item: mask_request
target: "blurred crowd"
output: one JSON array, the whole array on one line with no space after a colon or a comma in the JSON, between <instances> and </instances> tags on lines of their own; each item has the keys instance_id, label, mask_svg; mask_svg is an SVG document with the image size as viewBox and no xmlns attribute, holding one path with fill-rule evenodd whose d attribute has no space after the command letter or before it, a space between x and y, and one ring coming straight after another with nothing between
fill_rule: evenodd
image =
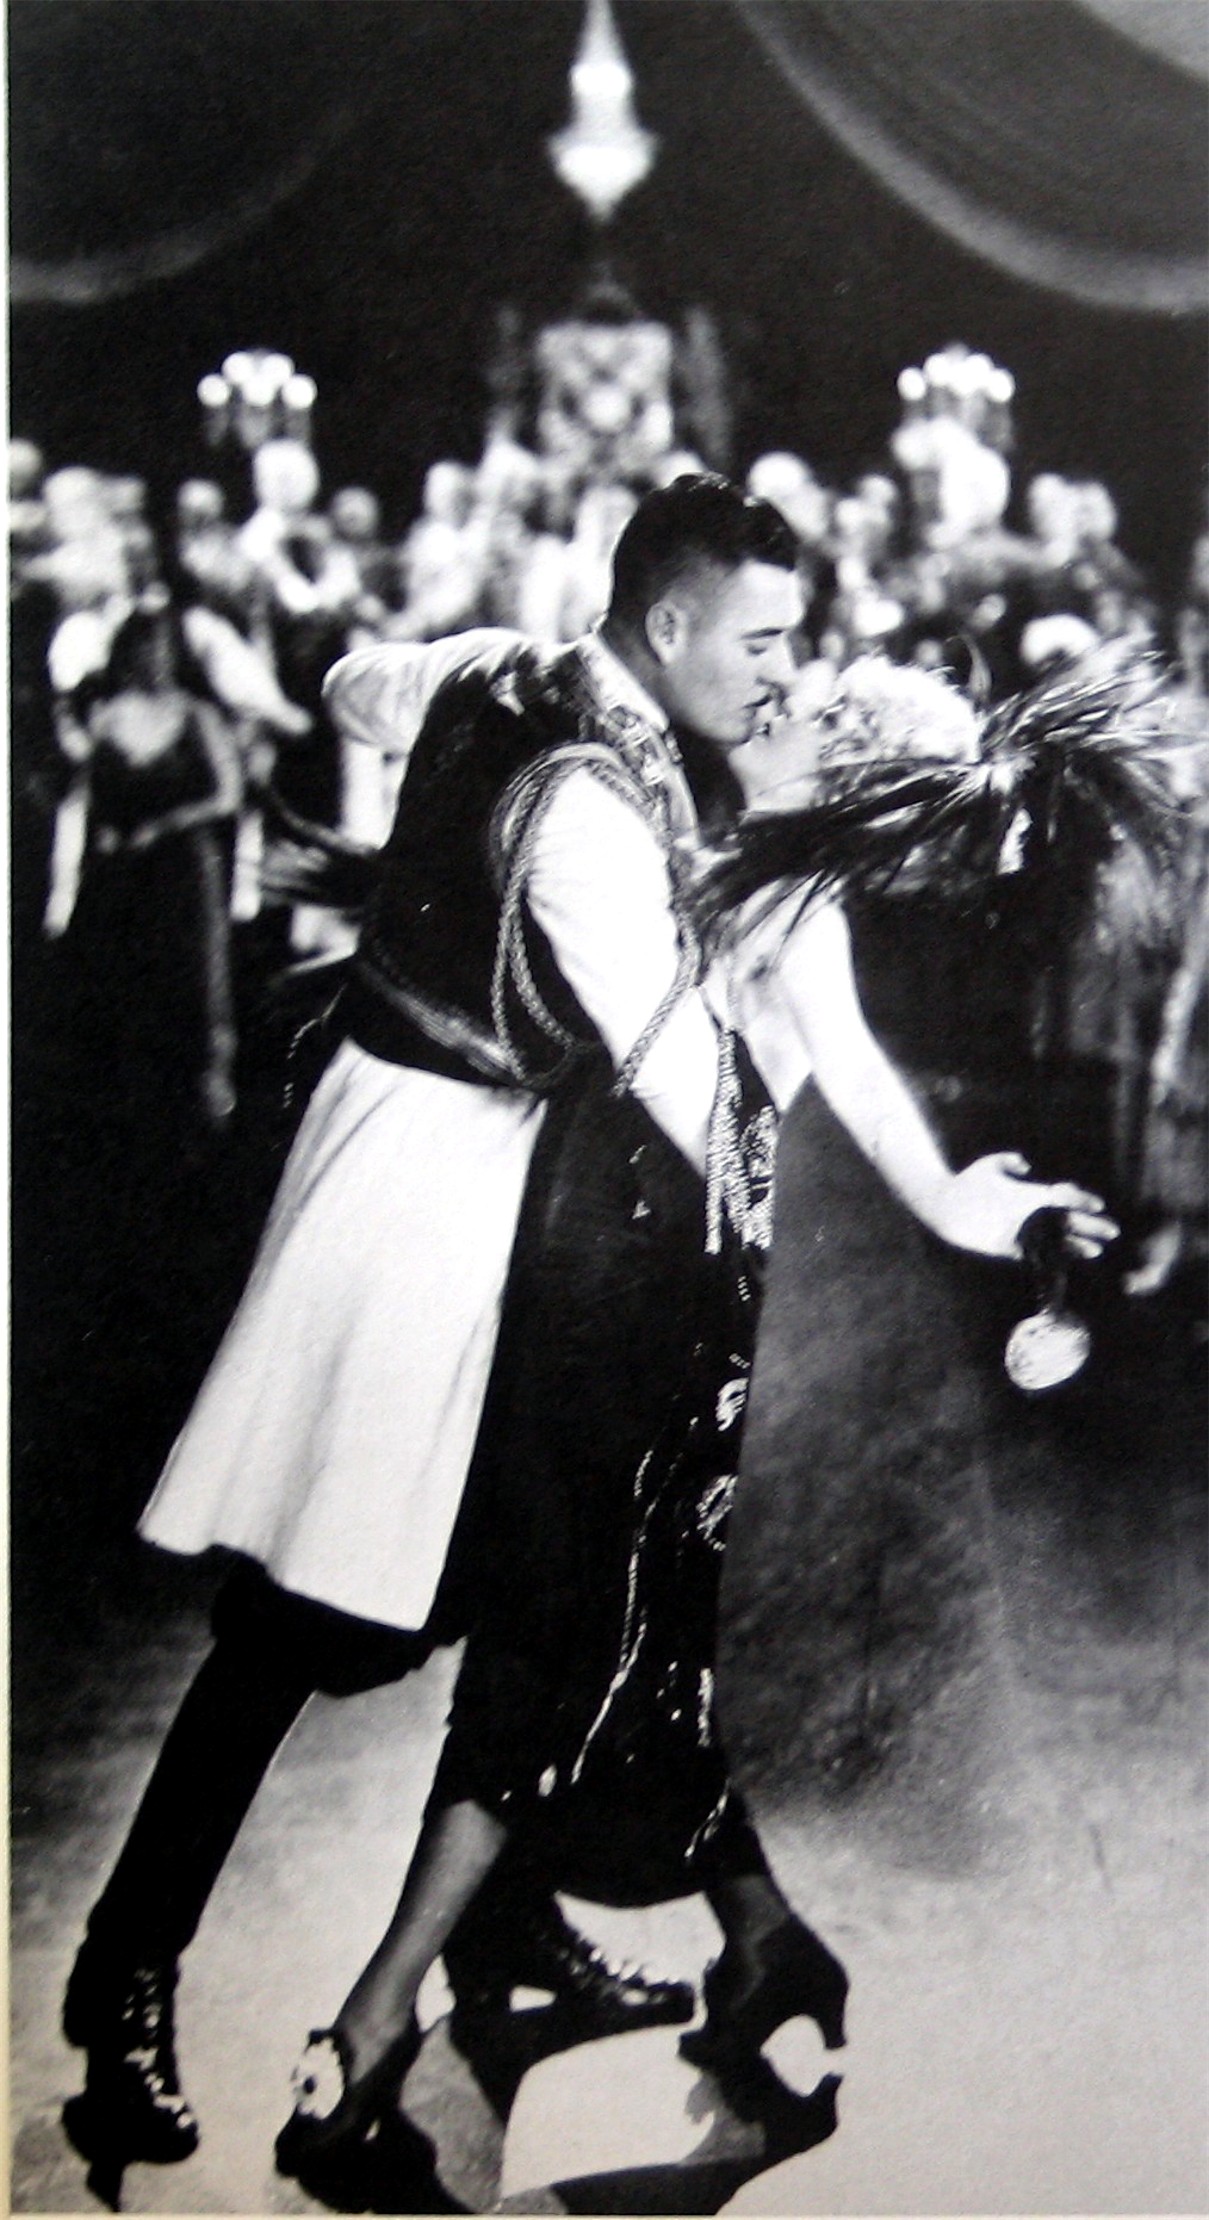
<instances>
[{"instance_id":1,"label":"blurred crowd","mask_svg":"<svg viewBox=\"0 0 1209 2220\"><path fill-rule=\"evenodd\" d=\"M314 454L302 440L270 436L251 455L247 514L233 517L220 484L200 475L179 486L168 516L155 516L143 478L55 465L23 438L9 445L15 946L58 943L72 952L72 1026L112 1068L140 1062L159 1086L166 1057L194 1110L219 1127L235 1106L237 1035L233 964L241 941L296 964L339 956L351 943L352 924L325 906L273 895L272 848L292 814L370 848L386 837L403 762L338 735L324 718L322 678L343 651L376 639L422 642L477 624L507 625L552 641L572 639L604 613L613 544L644 490L704 465L675 441L672 413L663 401L595 375L562 413L548 406L526 442L496 416L477 464L442 458L427 470L419 514L392 539L374 492L356 485L325 493ZM1209 528L1191 550L1180 605L1163 609L1118 539L1118 511L1106 486L1045 471L1013 486L1011 376L984 357L954 345L899 377L900 420L879 463L845 489L826 485L803 454L766 452L751 463L747 484L782 510L799 538L809 599L800 660L837 673L870 656L951 674L983 701L996 700L1121 638L1162 660L1174 691L1202 707L1209 690ZM1135 1188L1167 1223L1155 1132L1175 1116L1204 1136L1205 750L1183 755L1188 858L1155 955L1152 915L1144 953L1128 894L1110 888L1090 932L1096 955L1068 1025L1071 1049L1112 1063L1122 1097L1120 1150ZM1204 1179L1186 1168L1177 1215L1202 1209Z\"/></svg>"}]
</instances>

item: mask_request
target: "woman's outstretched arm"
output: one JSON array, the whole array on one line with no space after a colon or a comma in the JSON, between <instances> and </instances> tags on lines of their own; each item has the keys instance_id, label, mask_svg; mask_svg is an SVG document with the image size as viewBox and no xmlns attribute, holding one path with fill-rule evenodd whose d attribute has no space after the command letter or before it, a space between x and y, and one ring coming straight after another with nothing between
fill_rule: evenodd
<instances>
[{"instance_id":1,"label":"woman's outstretched arm","mask_svg":"<svg viewBox=\"0 0 1209 2220\"><path fill-rule=\"evenodd\" d=\"M1009 1151L988 1155L957 1173L948 1164L915 1099L867 1026L854 978L848 924L836 904L820 900L801 917L782 945L774 967L782 1001L800 1036L817 1083L827 1102L888 1185L924 1224L953 1246L990 1256L1018 1258L1020 1227L1034 1211L1048 1206L1067 1210L1069 1243L1080 1255L1096 1256L1118 1233L1100 1198L1071 1182L1046 1183L1032 1179L1024 1157Z\"/></svg>"}]
</instances>

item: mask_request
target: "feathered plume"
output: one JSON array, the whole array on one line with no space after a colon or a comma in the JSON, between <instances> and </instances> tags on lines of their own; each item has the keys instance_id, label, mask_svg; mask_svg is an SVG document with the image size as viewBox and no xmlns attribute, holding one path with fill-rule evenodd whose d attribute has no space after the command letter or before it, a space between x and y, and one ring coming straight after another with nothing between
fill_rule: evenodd
<instances>
[{"instance_id":1,"label":"feathered plume","mask_svg":"<svg viewBox=\"0 0 1209 2220\"><path fill-rule=\"evenodd\" d=\"M1028 871L1061 905L1076 909L1089 893L1097 868L1120 843L1128 843L1158 872L1173 854L1179 820L1166 757L1191 735L1179 729L1177 700L1159 664L1127 643L1112 642L1088 655L1074 668L990 709L980 720L978 761L926 761L917 731L907 761L896 747L892 685L878 754L870 754L869 687L863 685L851 755L844 755L843 673L825 719L841 745L831 744L821 772L822 799L796 810L748 816L702 879L694 896L699 925L708 939L723 938L738 909L764 894L759 913L778 907L797 888L805 901L823 888L844 896L923 884L958 899L977 900L1005 871Z\"/></svg>"},{"instance_id":2,"label":"feathered plume","mask_svg":"<svg viewBox=\"0 0 1209 2220\"><path fill-rule=\"evenodd\" d=\"M304 902L354 915L361 913L376 882L381 863L380 851L357 842L337 830L302 816L288 805L273 786L266 793L266 815L271 831L278 835L267 843L261 870L261 891L272 900L283 903Z\"/></svg>"}]
</instances>

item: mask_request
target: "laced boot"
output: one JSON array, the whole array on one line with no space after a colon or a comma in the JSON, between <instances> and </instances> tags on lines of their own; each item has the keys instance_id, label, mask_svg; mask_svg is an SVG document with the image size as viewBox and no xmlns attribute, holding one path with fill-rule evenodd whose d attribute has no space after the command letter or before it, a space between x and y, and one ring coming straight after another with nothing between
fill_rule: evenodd
<instances>
[{"instance_id":1,"label":"laced boot","mask_svg":"<svg viewBox=\"0 0 1209 2220\"><path fill-rule=\"evenodd\" d=\"M64 2001L63 2028L69 2042L88 2051L85 2097L74 2110L73 2140L87 2139L87 2156L99 2157L99 2144L116 2164L136 2159L168 2164L190 2157L200 2142L197 2120L180 2088L175 2052L174 2001L178 1972L175 1961L123 1966L88 1937L77 1956Z\"/></svg>"},{"instance_id":2,"label":"laced boot","mask_svg":"<svg viewBox=\"0 0 1209 2220\"><path fill-rule=\"evenodd\" d=\"M640 1968L614 1964L565 1918L554 1898L549 1898L537 1908L488 1921L473 1907L450 1935L443 1952L446 1973L455 1998L455 2013L466 2018L508 2011L513 1988L521 1985L551 1992L556 2007L578 2027L602 2036L659 2024L680 2024L692 2018L696 1995L690 1983L653 1979Z\"/></svg>"}]
</instances>

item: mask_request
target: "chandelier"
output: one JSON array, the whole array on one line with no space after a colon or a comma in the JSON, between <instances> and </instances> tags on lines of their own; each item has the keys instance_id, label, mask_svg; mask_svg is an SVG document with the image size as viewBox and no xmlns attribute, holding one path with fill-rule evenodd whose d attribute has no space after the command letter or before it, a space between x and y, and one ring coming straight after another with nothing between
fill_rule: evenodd
<instances>
[{"instance_id":1,"label":"chandelier","mask_svg":"<svg viewBox=\"0 0 1209 2220\"><path fill-rule=\"evenodd\" d=\"M312 433L312 415L318 392L313 378L297 371L291 358L273 350L258 348L236 351L226 357L219 372L210 372L200 380L197 390L206 441L217 447L231 435L250 453L273 437L289 437L309 445Z\"/></svg>"},{"instance_id":2,"label":"chandelier","mask_svg":"<svg viewBox=\"0 0 1209 2220\"><path fill-rule=\"evenodd\" d=\"M581 42L571 71L572 115L570 124L548 141L551 160L560 179L578 196L598 224L605 226L624 197L649 174L659 141L637 121L633 105L634 80L607 0L588 0Z\"/></svg>"}]
</instances>

